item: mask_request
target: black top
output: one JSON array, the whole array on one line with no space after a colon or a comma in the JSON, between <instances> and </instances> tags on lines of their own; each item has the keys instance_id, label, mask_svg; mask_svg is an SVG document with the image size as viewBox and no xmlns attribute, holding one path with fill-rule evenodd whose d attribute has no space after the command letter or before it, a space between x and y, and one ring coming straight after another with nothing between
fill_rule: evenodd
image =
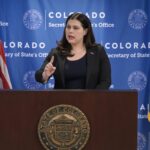
<instances>
[{"instance_id":1,"label":"black top","mask_svg":"<svg viewBox=\"0 0 150 150\"><path fill-rule=\"evenodd\" d=\"M106 52L105 51L104 47L100 45L95 45L97 46L94 46L87 48L86 55L86 78L85 89L109 89L109 87L111 84L111 65ZM65 67L66 57L63 55L62 54L60 50L56 48L55 48L50 51L50 52L39 69L37 70L35 74L35 78L38 82L45 83L42 74L46 65L50 61L52 56L54 56L54 60L53 64L56 68L56 69L53 75L54 77L55 82L54 87L56 89L64 89L66 88L65 77ZM76 70L84 70L80 68L82 66L78 66L78 69Z\"/></svg>"},{"instance_id":2,"label":"black top","mask_svg":"<svg viewBox=\"0 0 150 150\"><path fill-rule=\"evenodd\" d=\"M86 75L86 55L83 56L83 57L77 60L71 61L67 59L65 63L64 69L65 79L65 88L68 89L85 89Z\"/></svg>"}]
</instances>

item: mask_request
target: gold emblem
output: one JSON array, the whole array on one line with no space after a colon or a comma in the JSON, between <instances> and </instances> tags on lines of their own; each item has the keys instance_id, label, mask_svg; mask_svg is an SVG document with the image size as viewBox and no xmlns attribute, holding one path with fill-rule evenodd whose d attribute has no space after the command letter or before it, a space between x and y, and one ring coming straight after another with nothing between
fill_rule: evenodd
<instances>
[{"instance_id":1,"label":"gold emblem","mask_svg":"<svg viewBox=\"0 0 150 150\"><path fill-rule=\"evenodd\" d=\"M89 123L86 117L83 112L76 107L75 106L67 105L57 105L55 106L50 108L44 112L40 119L38 126L38 134L40 141L45 149L48 150L79 150L83 149L83 148L87 142L89 137L90 129Z\"/></svg>"},{"instance_id":2,"label":"gold emblem","mask_svg":"<svg viewBox=\"0 0 150 150\"><path fill-rule=\"evenodd\" d=\"M148 112L148 120L150 123L150 112Z\"/></svg>"}]
</instances>

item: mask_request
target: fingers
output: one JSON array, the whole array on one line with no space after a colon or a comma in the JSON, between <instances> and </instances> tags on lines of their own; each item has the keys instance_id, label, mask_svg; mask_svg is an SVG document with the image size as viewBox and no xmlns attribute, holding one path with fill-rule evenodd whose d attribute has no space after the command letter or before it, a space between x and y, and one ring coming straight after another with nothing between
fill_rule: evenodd
<instances>
[{"instance_id":1,"label":"fingers","mask_svg":"<svg viewBox=\"0 0 150 150\"><path fill-rule=\"evenodd\" d=\"M55 72L56 68L57 67L53 66L54 58L54 56L52 56L51 59L48 64L46 64L44 71L51 73Z\"/></svg>"},{"instance_id":2,"label":"fingers","mask_svg":"<svg viewBox=\"0 0 150 150\"><path fill-rule=\"evenodd\" d=\"M53 66L54 58L54 56L52 56L50 61L47 63L45 67L42 75L45 82L46 81L47 81L51 75L55 72L56 68L57 67Z\"/></svg>"},{"instance_id":3,"label":"fingers","mask_svg":"<svg viewBox=\"0 0 150 150\"><path fill-rule=\"evenodd\" d=\"M54 56L52 56L50 61L51 65L54 61Z\"/></svg>"},{"instance_id":4,"label":"fingers","mask_svg":"<svg viewBox=\"0 0 150 150\"><path fill-rule=\"evenodd\" d=\"M49 69L53 67L53 64L49 62L49 63L44 67Z\"/></svg>"},{"instance_id":5,"label":"fingers","mask_svg":"<svg viewBox=\"0 0 150 150\"><path fill-rule=\"evenodd\" d=\"M50 61L49 61L45 67L45 68L50 69L53 67L54 57L55 56L52 56Z\"/></svg>"}]
</instances>

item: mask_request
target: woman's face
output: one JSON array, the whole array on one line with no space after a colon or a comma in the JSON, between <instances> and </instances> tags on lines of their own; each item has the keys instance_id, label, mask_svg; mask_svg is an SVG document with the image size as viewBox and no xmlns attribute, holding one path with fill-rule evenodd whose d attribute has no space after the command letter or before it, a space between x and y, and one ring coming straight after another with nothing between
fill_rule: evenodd
<instances>
[{"instance_id":1,"label":"woman's face","mask_svg":"<svg viewBox=\"0 0 150 150\"><path fill-rule=\"evenodd\" d=\"M67 41L72 45L83 44L83 39L87 32L87 31L88 30L83 28L81 23L79 23L81 22L75 19L70 19L72 20L69 20L66 26L65 32Z\"/></svg>"}]
</instances>

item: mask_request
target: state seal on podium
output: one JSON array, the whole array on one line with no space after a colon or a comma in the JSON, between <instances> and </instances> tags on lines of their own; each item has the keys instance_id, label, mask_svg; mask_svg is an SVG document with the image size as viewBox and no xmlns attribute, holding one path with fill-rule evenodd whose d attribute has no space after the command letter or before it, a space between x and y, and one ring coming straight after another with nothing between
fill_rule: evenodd
<instances>
[{"instance_id":1,"label":"state seal on podium","mask_svg":"<svg viewBox=\"0 0 150 150\"><path fill-rule=\"evenodd\" d=\"M38 128L38 135L41 143L46 150L82 150L85 146L89 138L90 132L90 126L88 121L84 113L78 108L74 106L70 105L60 104L62 105L57 105L49 108L49 109L44 112L39 121Z\"/></svg>"}]
</instances>

